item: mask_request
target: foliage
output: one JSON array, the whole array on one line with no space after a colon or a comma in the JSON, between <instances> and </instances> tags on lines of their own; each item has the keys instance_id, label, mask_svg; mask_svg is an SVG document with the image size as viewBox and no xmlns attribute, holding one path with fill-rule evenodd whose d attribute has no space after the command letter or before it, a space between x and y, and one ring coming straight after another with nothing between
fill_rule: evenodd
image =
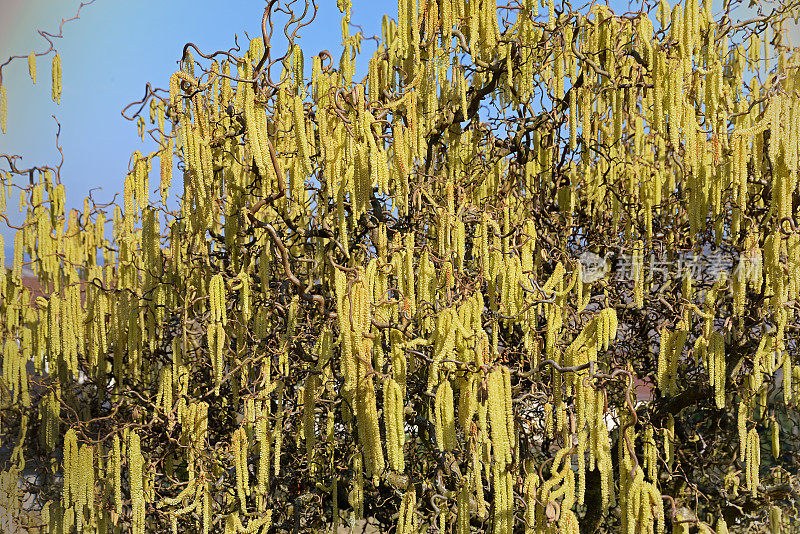
<instances>
[{"instance_id":1,"label":"foliage","mask_svg":"<svg viewBox=\"0 0 800 534\"><path fill-rule=\"evenodd\" d=\"M800 248L798 175L800 54L785 43L785 24L798 13L798 3L759 4L756 16L742 22L732 1L714 16L710 1L651 5L620 15L601 3L581 8L526 0L499 7L494 0L399 0L397 21L386 18L363 81L354 72L367 37L350 31L350 1L341 0L343 48L336 67L331 54L305 55L297 37L317 11L271 1L264 12L263 33L248 48L205 54L189 43L166 91L150 89L130 118L160 143L153 153L134 152L124 184L124 206L98 206L88 197L82 210L66 210L59 168L20 169L7 154L1 210L16 187L26 222L16 231L13 265L0 280L3 349L0 475L7 532L39 511L43 532L322 532L365 519L382 531L527 533L796 531L799 527L800 373ZM720 254L734 262L725 269L674 269L692 254L701 264ZM168 208L175 167L183 179L177 211ZM38 296L23 282L23 266L32 269L44 293ZM157 201L149 199L154 160L161 167ZM60 60L53 60L53 100L60 99ZM286 38L282 44L272 33L281 15ZM151 130L141 115L149 104ZM36 54L28 56L35 81Z\"/></svg>"}]
</instances>

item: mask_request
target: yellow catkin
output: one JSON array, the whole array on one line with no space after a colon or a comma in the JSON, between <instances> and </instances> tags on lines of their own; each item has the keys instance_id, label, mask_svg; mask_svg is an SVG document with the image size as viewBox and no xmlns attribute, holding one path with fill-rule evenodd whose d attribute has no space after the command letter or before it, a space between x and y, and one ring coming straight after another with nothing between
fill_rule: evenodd
<instances>
[{"instance_id":1,"label":"yellow catkin","mask_svg":"<svg viewBox=\"0 0 800 534\"><path fill-rule=\"evenodd\" d=\"M493 474L494 492L493 534L503 534L512 532L514 501L512 476L511 472L501 467L499 463L493 463L491 470Z\"/></svg>"},{"instance_id":2,"label":"yellow catkin","mask_svg":"<svg viewBox=\"0 0 800 534\"><path fill-rule=\"evenodd\" d=\"M711 337L708 349L708 359L711 364L709 370L712 380L712 385L715 390L715 402L717 407L721 409L725 407L725 382L726 378L725 353L725 344L722 336L719 332L714 332Z\"/></svg>"},{"instance_id":3,"label":"yellow catkin","mask_svg":"<svg viewBox=\"0 0 800 534\"><path fill-rule=\"evenodd\" d=\"M415 533L417 529L416 514L416 495L414 489L409 489L403 496L397 522L396 533L399 534L410 534Z\"/></svg>"},{"instance_id":4,"label":"yellow catkin","mask_svg":"<svg viewBox=\"0 0 800 534\"><path fill-rule=\"evenodd\" d=\"M780 534L783 532L782 525L783 524L782 511L778 506L771 505L769 509L769 521L770 533L775 534Z\"/></svg>"},{"instance_id":5,"label":"yellow catkin","mask_svg":"<svg viewBox=\"0 0 800 534\"><path fill-rule=\"evenodd\" d=\"M172 180L173 160L173 145L174 141L172 137L169 137L166 141L166 145L163 149L160 155L160 191L162 202L166 203L169 189Z\"/></svg>"},{"instance_id":6,"label":"yellow catkin","mask_svg":"<svg viewBox=\"0 0 800 534\"><path fill-rule=\"evenodd\" d=\"M749 432L747 438L746 476L746 481L748 489L754 497L758 494L760 462L760 438L756 429L752 428Z\"/></svg>"},{"instance_id":7,"label":"yellow catkin","mask_svg":"<svg viewBox=\"0 0 800 534\"><path fill-rule=\"evenodd\" d=\"M561 511L558 523L558 534L579 534L580 531L578 518L572 510L567 509Z\"/></svg>"},{"instance_id":8,"label":"yellow catkin","mask_svg":"<svg viewBox=\"0 0 800 534\"><path fill-rule=\"evenodd\" d=\"M319 380L316 376L312 375L306 378L302 394L303 414L303 432L306 445L307 457L309 464L314 466L313 457L313 453L316 443L316 401L317 389Z\"/></svg>"},{"instance_id":9,"label":"yellow catkin","mask_svg":"<svg viewBox=\"0 0 800 534\"><path fill-rule=\"evenodd\" d=\"M740 458L743 462L747 455L747 437L748 437L746 425L747 419L747 408L745 402L741 401L739 404L737 412L737 425L739 441Z\"/></svg>"},{"instance_id":10,"label":"yellow catkin","mask_svg":"<svg viewBox=\"0 0 800 534\"><path fill-rule=\"evenodd\" d=\"M470 519L471 515L470 498L470 488L468 484L462 484L457 492L457 506L456 529L456 534L470 534Z\"/></svg>"},{"instance_id":11,"label":"yellow catkin","mask_svg":"<svg viewBox=\"0 0 800 534\"><path fill-rule=\"evenodd\" d=\"M293 99L293 114L296 144L301 164L302 164L303 173L304 177L312 172L312 166L310 158L310 150L306 128L306 122L303 107L303 102L298 96Z\"/></svg>"},{"instance_id":12,"label":"yellow catkin","mask_svg":"<svg viewBox=\"0 0 800 534\"><path fill-rule=\"evenodd\" d=\"M488 398L487 402L490 419L492 444L495 451L495 462L511 463L512 459L513 434L509 436L509 427L513 427L513 417L510 422L506 407L509 403L510 391L507 391L504 382L504 370L508 370L503 365L503 369L498 369L491 372L488 377Z\"/></svg>"},{"instance_id":13,"label":"yellow catkin","mask_svg":"<svg viewBox=\"0 0 800 534\"><path fill-rule=\"evenodd\" d=\"M24 234L22 230L18 230L15 234L13 256L13 263L11 279L17 287L21 286L22 282L23 252Z\"/></svg>"},{"instance_id":14,"label":"yellow catkin","mask_svg":"<svg viewBox=\"0 0 800 534\"><path fill-rule=\"evenodd\" d=\"M251 287L251 278L247 271L242 271L239 275L241 283L240 295L241 303L241 309L242 317L245 322L249 322L252 316L252 307L251 300L252 302Z\"/></svg>"},{"instance_id":15,"label":"yellow catkin","mask_svg":"<svg viewBox=\"0 0 800 534\"><path fill-rule=\"evenodd\" d=\"M32 50L28 56L28 67L30 78L35 85L37 80L36 61L36 54Z\"/></svg>"},{"instance_id":16,"label":"yellow catkin","mask_svg":"<svg viewBox=\"0 0 800 534\"><path fill-rule=\"evenodd\" d=\"M456 445L455 417L453 391L449 380L442 380L436 394L437 420L437 443L440 450L452 450Z\"/></svg>"},{"instance_id":17,"label":"yellow catkin","mask_svg":"<svg viewBox=\"0 0 800 534\"><path fill-rule=\"evenodd\" d=\"M524 464L525 470L525 476L523 486L523 493L526 505L526 509L524 517L526 524L525 530L526 534L534 534L536 525L536 508L537 492L540 482L536 469L535 462L531 459L527 459Z\"/></svg>"},{"instance_id":18,"label":"yellow catkin","mask_svg":"<svg viewBox=\"0 0 800 534\"><path fill-rule=\"evenodd\" d=\"M634 297L637 308L641 309L644 305L644 283L645 285L644 267L643 242L639 239L634 246L634 253L632 257L632 262L634 282ZM619 110L618 115L623 114Z\"/></svg>"},{"instance_id":19,"label":"yellow catkin","mask_svg":"<svg viewBox=\"0 0 800 534\"><path fill-rule=\"evenodd\" d=\"M267 485L269 474L270 446L271 438L268 432L266 414L259 408L256 413L255 436L258 447L259 462L257 472L257 490L260 495L264 495L267 490Z\"/></svg>"},{"instance_id":20,"label":"yellow catkin","mask_svg":"<svg viewBox=\"0 0 800 534\"><path fill-rule=\"evenodd\" d=\"M401 387L397 381L390 377L386 383L384 394L384 414L386 430L387 453L390 469L401 472L405 471L404 451L405 433L403 392Z\"/></svg>"},{"instance_id":21,"label":"yellow catkin","mask_svg":"<svg viewBox=\"0 0 800 534\"><path fill-rule=\"evenodd\" d=\"M52 63L52 100L58 104L60 104L62 88L61 82L62 78L61 59L60 55L56 53L53 58Z\"/></svg>"},{"instance_id":22,"label":"yellow catkin","mask_svg":"<svg viewBox=\"0 0 800 534\"><path fill-rule=\"evenodd\" d=\"M7 128L7 91L5 85L0 85L0 128L5 135Z\"/></svg>"},{"instance_id":23,"label":"yellow catkin","mask_svg":"<svg viewBox=\"0 0 800 534\"><path fill-rule=\"evenodd\" d=\"M674 460L675 442L676 438L675 433L675 422L673 417L670 413L667 420L667 424L664 428L664 448L668 467L671 471Z\"/></svg>"},{"instance_id":24,"label":"yellow catkin","mask_svg":"<svg viewBox=\"0 0 800 534\"><path fill-rule=\"evenodd\" d=\"M276 476L280 475L283 437L284 416L283 403L284 390L283 383L279 382L277 392L278 416L273 428L272 437L273 441L272 445L273 449L273 471Z\"/></svg>"},{"instance_id":25,"label":"yellow catkin","mask_svg":"<svg viewBox=\"0 0 800 534\"><path fill-rule=\"evenodd\" d=\"M239 427L234 433L231 442L231 449L235 470L237 495L239 499L240 507L243 511L246 509L246 496L249 492L250 487L248 477L247 457L248 441L244 427Z\"/></svg>"},{"instance_id":26,"label":"yellow catkin","mask_svg":"<svg viewBox=\"0 0 800 534\"><path fill-rule=\"evenodd\" d=\"M139 436L135 431L131 431L129 436L128 453L128 461L129 479L132 507L132 532L135 534L143 534L145 531L145 497L143 479L143 470L144 468Z\"/></svg>"},{"instance_id":27,"label":"yellow catkin","mask_svg":"<svg viewBox=\"0 0 800 534\"><path fill-rule=\"evenodd\" d=\"M78 453L77 437L74 429L70 428L66 433L64 437L63 454L63 479L62 502L65 507L69 506L74 503L76 488L76 482L78 473L76 471L75 464Z\"/></svg>"},{"instance_id":28,"label":"yellow catkin","mask_svg":"<svg viewBox=\"0 0 800 534\"><path fill-rule=\"evenodd\" d=\"M354 474L352 486L349 496L349 501L352 508L355 519L360 519L364 517L364 472L362 454L357 452L353 457L352 465Z\"/></svg>"},{"instance_id":29,"label":"yellow catkin","mask_svg":"<svg viewBox=\"0 0 800 534\"><path fill-rule=\"evenodd\" d=\"M780 426L777 421L778 420L773 419L770 426L771 434L771 441L772 453L773 457L777 462L780 458L781 453L780 438Z\"/></svg>"}]
</instances>

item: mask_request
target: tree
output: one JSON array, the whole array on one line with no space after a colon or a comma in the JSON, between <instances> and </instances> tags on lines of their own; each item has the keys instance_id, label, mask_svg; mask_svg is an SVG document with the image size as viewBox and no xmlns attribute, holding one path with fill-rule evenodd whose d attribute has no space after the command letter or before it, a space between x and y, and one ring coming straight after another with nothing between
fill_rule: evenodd
<instances>
[{"instance_id":1,"label":"tree","mask_svg":"<svg viewBox=\"0 0 800 534\"><path fill-rule=\"evenodd\" d=\"M0 281L3 350L0 475L6 531L40 525L40 532L321 532L358 524L393 532L593 533L598 532L789 532L799 528L800 416L800 239L798 51L786 43L786 29L800 2L757 3L754 16L734 0L714 15L711 2L643 3L640 10L619 14L601 4L437 0L400 0L398 21L386 17L363 80L353 66L368 37L350 30L351 2L341 0L343 45L340 54L303 52L299 35L316 14L316 5L271 0L263 13L262 34L248 48L205 53L188 43L167 90L153 89L123 112L144 131L146 106L158 148L147 156L135 151L124 185L124 205L66 211L58 168L19 169L7 154L1 208L15 186L27 221L16 232L13 264ZM183 179L177 211L167 207L175 168ZM32 269L43 292L37 296L23 282L23 265ZM158 199L151 201L150 173L159 159Z\"/></svg>"}]
</instances>

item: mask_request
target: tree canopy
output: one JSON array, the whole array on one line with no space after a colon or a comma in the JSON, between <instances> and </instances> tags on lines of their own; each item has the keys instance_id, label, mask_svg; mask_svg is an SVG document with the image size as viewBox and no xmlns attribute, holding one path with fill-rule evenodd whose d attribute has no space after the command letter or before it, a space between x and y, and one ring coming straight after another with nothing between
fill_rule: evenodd
<instances>
[{"instance_id":1,"label":"tree canopy","mask_svg":"<svg viewBox=\"0 0 800 534\"><path fill-rule=\"evenodd\" d=\"M0 217L16 197L26 221L15 230L13 266L0 265L0 329L3 365L0 391L0 529L9 532L336 532L343 527L407 534L420 532L517 534L796 532L800 525L800 181L800 51L789 43L787 28L800 13L800 2L726 1L717 12L710 1L648 2L621 14L601 2L575 6L565 0L399 0L397 20L384 16L381 36L369 37L350 23L351 1L340 0L342 43L334 52L302 50L302 36L318 13L315 2L269 0L263 12L261 37L216 53L185 45L176 72L122 112L157 144L152 152L133 151L120 205L98 205L88 196L81 210L67 210L60 166L20 167L17 156L1 153ZM60 98L60 58L52 59L53 100ZM368 72L355 72L361 54L368 55ZM37 53L27 59L35 84ZM8 97L0 79L3 118Z\"/></svg>"}]
</instances>

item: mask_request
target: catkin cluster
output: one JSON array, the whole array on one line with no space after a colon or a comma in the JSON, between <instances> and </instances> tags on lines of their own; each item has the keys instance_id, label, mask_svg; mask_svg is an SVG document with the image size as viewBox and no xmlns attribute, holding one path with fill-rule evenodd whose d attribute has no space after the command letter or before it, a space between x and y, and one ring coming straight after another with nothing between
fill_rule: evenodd
<instances>
[{"instance_id":1,"label":"catkin cluster","mask_svg":"<svg viewBox=\"0 0 800 534\"><path fill-rule=\"evenodd\" d=\"M710 1L660 2L650 11L620 15L607 4L566 10L553 0L522 0L510 6L491 0L398 0L396 20L385 16L374 45L353 23L351 1L340 0L342 49L311 56L287 27L288 44L269 34L210 57L188 45L168 89L147 95L157 149L132 153L118 206L102 207L91 196L75 209L58 170L43 165L24 170L12 155L0 176L0 218L15 222L8 265L0 255L0 449L7 452L0 476L1 531L26 529L20 480L43 479L41 516L50 532L266 532L276 529L339 529L364 520L407 534L429 527L466 534L479 528L498 534L568 534L599 529L650 533L729 530L724 515L769 501L745 519L776 532L793 530L795 500L773 498L796 472L800 368L796 337L800 292L798 55L780 32L789 14L779 10L736 26L714 14ZM52 100L61 102L61 56L52 61ZM709 489L721 481L730 504L722 510ZM0 126L6 132L7 84L0 86ZM156 199L150 199L153 157L160 159ZM36 54L29 54L27 68L36 83ZM5 214L18 195L19 219ZM137 114L138 131L144 140L145 118ZM762 463L762 441L772 457Z\"/></svg>"}]
</instances>

